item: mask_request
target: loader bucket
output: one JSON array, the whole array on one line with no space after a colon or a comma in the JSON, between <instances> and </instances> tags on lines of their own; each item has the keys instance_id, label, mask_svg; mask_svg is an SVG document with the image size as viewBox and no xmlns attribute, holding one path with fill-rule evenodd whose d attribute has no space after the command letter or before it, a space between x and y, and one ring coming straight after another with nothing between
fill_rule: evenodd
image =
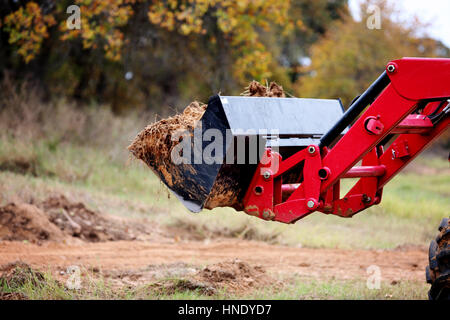
<instances>
[{"instance_id":1,"label":"loader bucket","mask_svg":"<svg viewBox=\"0 0 450 320\"><path fill-rule=\"evenodd\" d=\"M335 123L343 115L343 108L339 100L329 100L286 98L217 96L210 98L205 112L195 128L183 136L185 149L181 152L183 162L163 169L167 172L156 171L160 178L185 206L192 212L198 212L205 208L211 209L215 207L233 207L237 210L243 210L241 203L260 159L266 147L278 148L281 155L286 157L312 144L318 144L320 139Z\"/></svg>"}]
</instances>

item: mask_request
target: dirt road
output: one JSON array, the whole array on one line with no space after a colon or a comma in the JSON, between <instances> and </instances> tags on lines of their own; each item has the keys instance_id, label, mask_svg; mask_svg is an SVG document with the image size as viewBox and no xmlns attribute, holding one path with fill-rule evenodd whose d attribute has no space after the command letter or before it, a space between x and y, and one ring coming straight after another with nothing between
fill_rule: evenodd
<instances>
[{"instance_id":1,"label":"dirt road","mask_svg":"<svg viewBox=\"0 0 450 320\"><path fill-rule=\"evenodd\" d=\"M367 267L374 265L380 268L382 280L389 282L412 280L424 282L424 271L427 261L427 248L408 247L396 250L354 250L301 248L273 245L263 242L216 237L201 241L190 237L174 227L167 228L134 220L109 216L89 209L82 203L75 203L62 196L56 196L34 205L21 203L14 203L0 208L0 267L19 261L39 270L50 270L60 281L68 277L68 267L77 266L89 273L102 275L111 279L119 285L129 285L146 284L168 276L205 280L212 285L226 281L240 291L248 289L243 283L256 280L261 287L267 285L279 275L283 278L295 275L319 279L367 279ZM206 274L202 271L209 268ZM228 279L234 279L231 284Z\"/></svg>"},{"instance_id":2,"label":"dirt road","mask_svg":"<svg viewBox=\"0 0 450 320\"><path fill-rule=\"evenodd\" d=\"M427 251L423 248L407 248L389 251L379 250L353 250L297 248L269 245L261 242L223 239L218 239L213 241L190 241L168 242L121 241L68 245L57 243L45 243L41 245L4 241L0 243L0 264L4 264L19 260L42 269L62 270L71 265L97 268L102 271L113 272L129 270L141 270L145 268L157 266L161 267L177 264L197 266L237 259L244 261L252 265L260 265L270 273L287 275L292 274L318 278L354 279L367 277L366 271L369 266L376 265L380 267L383 280L388 281L411 280L424 281L424 271L427 261Z\"/></svg>"}]
</instances>

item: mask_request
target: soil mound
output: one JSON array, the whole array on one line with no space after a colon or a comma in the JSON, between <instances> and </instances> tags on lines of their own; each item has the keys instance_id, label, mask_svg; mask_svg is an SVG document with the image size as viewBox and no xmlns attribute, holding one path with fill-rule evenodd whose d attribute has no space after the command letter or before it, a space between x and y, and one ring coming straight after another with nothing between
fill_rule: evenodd
<instances>
[{"instance_id":1,"label":"soil mound","mask_svg":"<svg viewBox=\"0 0 450 320\"><path fill-rule=\"evenodd\" d=\"M232 261L223 262L207 266L203 270L199 271L195 278L204 283L208 283L211 287L218 288L226 288L226 289L234 292L245 291L251 288L255 288L263 286L273 282L270 276L268 276L264 268L260 266L253 266L243 261L237 259Z\"/></svg>"},{"instance_id":2,"label":"soil mound","mask_svg":"<svg viewBox=\"0 0 450 320\"><path fill-rule=\"evenodd\" d=\"M15 241L22 241L26 240L36 244L46 240L62 241L65 237L64 234L56 225L49 221L47 214L37 207L32 205L21 203L20 204L12 203L0 208L0 240Z\"/></svg>"},{"instance_id":3,"label":"soil mound","mask_svg":"<svg viewBox=\"0 0 450 320\"><path fill-rule=\"evenodd\" d=\"M200 282L195 280L187 279L168 279L168 280L156 282L149 287L156 292L163 295L172 295L178 293L186 292L191 291L196 292L200 294L210 296L216 294L216 289L212 287L205 283Z\"/></svg>"},{"instance_id":4,"label":"soil mound","mask_svg":"<svg viewBox=\"0 0 450 320\"><path fill-rule=\"evenodd\" d=\"M173 294L179 292L193 291L205 295L213 295L224 290L229 293L244 293L252 289L256 289L270 284L273 285L275 280L266 273L265 269L260 266L253 266L240 260L235 259L231 261L221 262L216 264L208 265L191 276L179 279L166 279L152 284L151 288L162 294Z\"/></svg>"},{"instance_id":5,"label":"soil mound","mask_svg":"<svg viewBox=\"0 0 450 320\"><path fill-rule=\"evenodd\" d=\"M125 240L147 239L152 232L143 224L139 221L125 220L110 216L104 215L100 213L89 209L83 203L77 202L72 202L62 195L50 197L43 201L35 205L20 203L12 203L0 208L0 240L11 241L28 241L34 243L40 244L44 241L67 242L95 242Z\"/></svg>"},{"instance_id":6,"label":"soil mound","mask_svg":"<svg viewBox=\"0 0 450 320\"><path fill-rule=\"evenodd\" d=\"M137 236L133 234L131 228L122 224L118 221L113 221L111 217L106 217L99 213L88 209L83 203L79 203L70 202L66 197L59 195L50 197L38 205L47 213L49 221L53 224L68 236L79 238L87 242L113 241L120 240L135 240Z\"/></svg>"}]
</instances>

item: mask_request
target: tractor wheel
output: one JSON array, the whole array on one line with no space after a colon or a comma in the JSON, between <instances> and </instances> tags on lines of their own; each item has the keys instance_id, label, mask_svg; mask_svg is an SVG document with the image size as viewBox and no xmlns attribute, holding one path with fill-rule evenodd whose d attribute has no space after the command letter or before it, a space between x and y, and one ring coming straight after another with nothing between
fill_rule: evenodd
<instances>
[{"instance_id":1,"label":"tractor wheel","mask_svg":"<svg viewBox=\"0 0 450 320\"><path fill-rule=\"evenodd\" d=\"M449 218L444 218L439 227L439 234L435 240L431 241L429 249L429 266L426 267L426 280L431 286L428 294L429 300L450 300L450 222Z\"/></svg>"}]
</instances>

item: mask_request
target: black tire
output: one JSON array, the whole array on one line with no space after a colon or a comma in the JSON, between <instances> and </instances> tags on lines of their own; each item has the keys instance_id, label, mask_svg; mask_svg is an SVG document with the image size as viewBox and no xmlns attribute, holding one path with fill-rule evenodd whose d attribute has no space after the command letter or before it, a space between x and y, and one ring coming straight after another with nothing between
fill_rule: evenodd
<instances>
[{"instance_id":1,"label":"black tire","mask_svg":"<svg viewBox=\"0 0 450 320\"><path fill-rule=\"evenodd\" d=\"M427 283L431 283L431 287L428 294L429 300L450 300L450 222L449 218L444 218L441 222L439 229L440 233L435 240L431 241L429 249L429 266L427 266L425 273Z\"/></svg>"}]
</instances>

